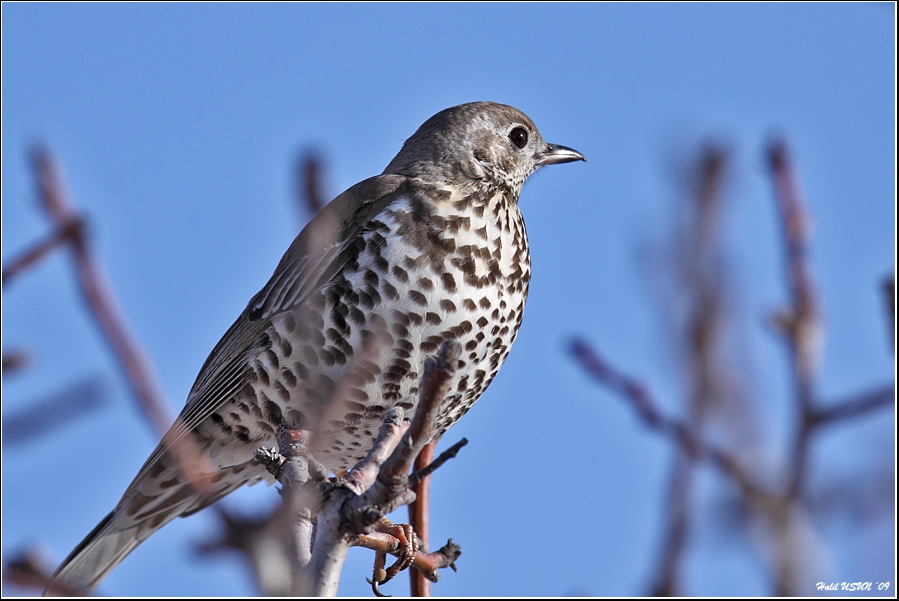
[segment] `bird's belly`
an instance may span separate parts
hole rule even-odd
[[[254,381],[237,396],[235,415],[257,424],[250,428],[251,445],[270,439],[281,422],[312,431],[311,442],[315,455],[332,471],[347,470],[366,455],[388,409],[401,405],[411,418],[417,405],[419,384],[425,358],[436,353],[444,340],[456,339],[464,350],[450,392],[441,404],[435,427],[438,436],[452,426],[478,399],[504,363],[521,322],[529,274],[527,247],[523,229],[491,238],[459,231],[452,245],[435,248],[408,242],[404,237],[370,232],[367,245],[356,260],[300,309],[274,318],[265,343],[250,365]],[[233,454],[233,446],[220,452]]]
[[[509,292],[503,284],[475,286],[466,283],[463,271],[450,266],[440,271],[431,265],[414,267],[414,260],[396,263],[410,276],[383,273],[377,284],[368,285],[374,279],[365,268],[347,278],[356,295],[374,297],[372,302],[362,299],[364,306],[348,307],[345,298],[328,302],[323,328],[327,349],[338,356],[338,364],[317,366],[328,398],[322,398],[321,391],[298,387],[296,398],[304,414],[316,422],[309,427],[316,432],[314,444],[317,456],[332,470],[347,469],[360,460],[368,451],[386,412],[398,404],[410,417],[414,414],[423,366],[427,357],[436,354],[444,340],[456,339],[463,347],[463,355],[449,394],[442,402],[435,426],[438,436],[455,423],[481,395],[496,374],[506,357],[516,334],[524,306],[524,293]],[[331,340],[343,336],[338,346]]]

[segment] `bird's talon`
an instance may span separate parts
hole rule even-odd
[[[378,580],[374,580],[372,579],[366,578],[367,582],[372,586],[373,593],[378,597],[391,597],[391,595],[385,594],[381,592],[380,593]]]

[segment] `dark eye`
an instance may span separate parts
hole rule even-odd
[[[525,147],[528,141],[528,133],[524,128],[520,127],[516,127],[510,132],[509,137],[511,141],[517,148],[521,149]]]

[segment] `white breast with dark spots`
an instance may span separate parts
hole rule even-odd
[[[478,204],[474,198],[451,197],[434,206],[403,197],[390,205],[367,225],[357,246],[358,254],[326,288],[298,312],[275,317],[268,332],[272,347],[260,353],[253,363],[253,389],[245,388],[246,401],[237,413],[260,422],[258,434],[265,434],[262,422],[273,424],[284,422],[313,431],[316,454],[331,470],[347,469],[366,455],[386,411],[398,404],[411,414],[416,404],[421,371],[426,357],[435,354],[445,339],[456,338],[463,347],[462,361],[449,396],[442,402],[436,425],[440,435],[466,412],[491,382],[507,355],[521,322],[530,274],[526,234],[518,206],[499,194]]]

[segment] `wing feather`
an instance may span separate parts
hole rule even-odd
[[[345,191],[322,209],[299,234],[285,253],[267,284],[251,300],[240,316],[214,348],[198,375],[184,408],[169,431],[143,466],[129,489],[166,453],[235,394],[243,384],[250,354],[273,317],[302,305],[312,294],[326,285],[345,266],[354,242],[368,222],[393,200],[401,196],[408,187],[408,177],[390,174],[367,179]]]

